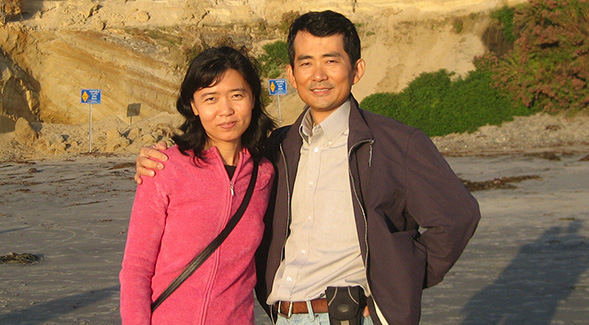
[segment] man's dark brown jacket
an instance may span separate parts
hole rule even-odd
[[[383,324],[382,315],[389,324],[419,324],[422,289],[438,284],[459,257],[474,232],[480,218],[478,204],[449,166],[430,139],[421,131],[389,118],[359,109],[356,101],[351,96],[351,107],[348,144],[349,174],[359,243],[366,268],[368,281],[372,295],[368,300],[370,313],[375,324]],[[271,289],[275,274],[284,255],[283,251],[288,237],[291,217],[291,198],[299,159],[302,140],[298,132],[304,112],[293,125],[276,130],[271,137],[268,153],[276,169],[275,197],[271,198],[266,219],[265,235],[257,255],[258,282],[257,295],[263,307]],[[376,313],[375,302],[381,313]]]

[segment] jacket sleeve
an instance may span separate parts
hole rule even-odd
[[[164,231],[168,201],[168,197],[162,183],[164,177],[158,174],[155,178],[144,178],[143,184],[138,186],[131,215],[126,245],[122,265],[122,269],[119,275],[121,287],[120,300],[120,310],[123,324],[151,324],[152,279],[162,237]]]
[[[455,174],[429,138],[423,132],[416,130],[411,137],[408,145],[405,166],[406,170],[407,198],[406,212],[410,214],[425,231],[421,235],[417,240],[427,248],[427,269],[424,287],[430,287],[442,281],[444,276],[458,259],[475,230],[480,218],[479,206],[477,202]]]

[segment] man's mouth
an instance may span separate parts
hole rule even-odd
[[[331,89],[331,87],[322,87],[320,88],[311,88],[311,90],[314,94],[319,95],[323,95],[328,93]]]

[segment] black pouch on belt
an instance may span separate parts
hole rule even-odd
[[[326,292],[326,297],[328,304],[328,311],[330,323],[332,325],[359,325],[361,320],[362,312],[365,305],[365,297],[362,287],[358,286],[352,287],[327,287]]]

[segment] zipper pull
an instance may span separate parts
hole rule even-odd
[[[373,145],[374,141],[375,140],[371,140],[369,144],[370,145],[369,156],[369,162],[368,167],[370,168],[372,164]]]
[[[230,188],[231,196],[234,197],[235,195],[234,186],[232,181],[230,181]]]

